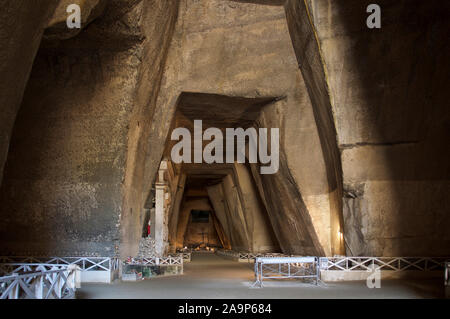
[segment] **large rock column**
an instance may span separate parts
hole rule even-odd
[[[162,154],[155,154],[151,148],[152,142],[147,135],[152,124],[152,113],[178,8],[178,2],[174,0],[119,0],[109,1],[104,15],[92,22],[83,32],[67,40],[50,39],[43,42],[35,61],[14,130],[0,196],[2,223],[0,227],[1,248],[4,253],[66,255],[115,255],[119,247],[122,257],[136,256],[145,216],[146,203]],[[152,172],[144,179],[144,167],[149,156],[158,157],[158,162],[148,170]]]
[[[2,44],[0,47],[0,185],[3,178],[3,172],[8,152],[12,131],[25,89],[32,67],[34,59],[42,39],[43,32],[54,12],[59,0],[2,0],[0,3],[0,41]]]
[[[450,254],[450,237],[447,226],[450,222],[449,205],[450,176],[448,142],[450,138],[448,103],[448,76],[450,69],[448,46],[450,2],[443,1],[402,0],[398,1],[380,0],[376,2],[381,8],[381,29],[369,29],[366,24],[368,0],[329,1],[325,0],[287,0],[286,6],[289,28],[298,62],[311,97],[329,172],[330,186],[336,189],[337,200],[342,201],[346,254],[353,255],[391,256],[444,255]]]

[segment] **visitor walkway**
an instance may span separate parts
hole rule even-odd
[[[264,288],[250,288],[254,280],[253,263],[240,263],[229,260],[211,253],[193,253],[191,262],[184,265],[184,275],[167,277],[162,277],[136,282],[118,282],[110,285],[106,284],[82,284],[82,288],[77,291],[77,297],[87,299],[105,298],[124,299],[130,298],[143,299],[173,298],[177,299],[214,298],[232,298],[236,299],[257,298],[362,298],[443,298],[443,284],[441,279],[401,280],[383,280],[380,289],[368,289],[365,282],[344,282],[322,283],[318,286],[293,280],[287,281],[272,281],[268,280],[264,282]]]

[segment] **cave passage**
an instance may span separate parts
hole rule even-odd
[[[236,160],[231,163],[174,163],[170,158],[175,141],[167,139],[165,151],[154,187],[155,194],[154,221],[150,222],[155,225],[155,235],[157,254],[173,253],[184,249],[215,250],[221,248],[244,252],[281,252],[281,248],[267,208],[261,197],[264,193],[256,183],[254,175],[260,175],[256,165]],[[257,121],[263,107],[270,107],[276,99],[272,97],[252,99],[248,98],[196,93],[182,93],[178,101],[177,109],[172,120],[172,129],[181,127],[193,131],[194,120],[202,120],[204,125],[202,133],[210,128],[222,130],[229,128],[242,128],[257,127]],[[159,203],[157,198],[162,198],[165,203]],[[191,146],[195,152],[195,142]],[[159,248],[157,242],[163,242]],[[158,189],[162,192],[159,196]]]
[[[221,247],[241,252],[264,253],[269,252],[273,253],[278,252],[304,254],[321,254],[322,249],[307,211],[302,211],[302,203],[295,204],[291,196],[301,197],[297,190],[288,188],[272,189],[286,173],[287,162],[280,155],[281,171],[270,175],[262,175],[257,164],[239,160],[237,149],[233,150],[234,162],[218,163],[175,163],[171,161],[172,149],[177,141],[168,138],[155,187],[156,191],[156,198],[164,198],[164,204],[155,203],[156,241],[163,242],[156,253],[174,252],[190,247],[216,248]],[[172,121],[171,131],[178,127],[195,132],[194,121],[203,120],[202,133],[211,128],[223,131],[229,128],[260,128],[264,112],[277,106],[280,99],[273,97],[246,98],[212,94],[183,92],[179,97]],[[194,222],[193,214],[199,211],[209,211],[209,221],[205,224]],[[296,230],[297,239],[286,235],[293,226]],[[248,138],[244,153],[248,158],[251,145]],[[196,147],[201,147],[209,143],[203,139],[203,145],[190,144],[193,154]],[[273,141],[269,144],[273,151],[274,147]],[[207,233],[208,245],[204,242]],[[158,196],[158,188],[163,192]],[[223,149],[225,154],[230,149]]]
[[[209,250],[210,246],[217,249],[223,247],[220,243],[215,226],[213,220],[212,211],[192,210],[190,214],[189,220],[184,238],[183,247],[192,249],[196,250],[203,249]]]
[[[383,30],[372,30],[366,26],[367,10],[365,1],[292,0],[280,1],[164,0],[146,1],[126,0],[108,1],[90,0],[82,1],[83,25],[79,31],[65,28],[67,1],[48,0],[42,7],[10,0],[0,30],[9,45],[0,48],[0,104],[5,109],[0,118],[0,248],[2,256],[102,256],[124,259],[141,254],[140,247],[152,247],[152,254],[163,256],[187,248],[232,250],[242,252],[278,252],[288,255],[317,256],[448,256],[450,244],[449,183],[448,139],[449,108],[447,95],[449,62],[442,45],[448,43],[448,3],[413,0],[414,5],[383,0]],[[261,174],[264,164],[250,162],[251,153],[245,147],[243,161],[222,148],[224,162],[174,162],[171,151],[177,142],[170,137],[175,128],[183,128],[195,136],[195,121],[202,121],[201,135],[214,128],[221,132],[222,145],[226,145],[226,129],[279,129],[279,158],[273,174]],[[192,145],[191,154],[203,151],[211,140],[202,139],[202,145]],[[198,222],[197,212],[209,212],[208,222]],[[266,151],[271,154],[275,146],[270,142]]]

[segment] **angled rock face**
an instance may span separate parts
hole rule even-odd
[[[270,187],[256,187],[263,204],[281,248],[286,252],[308,254],[331,254],[340,251],[339,243],[334,243],[329,232],[336,211],[330,200],[330,192],[317,129],[314,123],[310,101],[292,49],[283,7],[224,1],[182,1],[173,39],[171,35],[178,11],[177,2],[138,2],[124,0],[102,9],[102,16],[87,14],[93,21],[78,35],[64,41],[57,37],[48,37],[43,44],[36,62],[15,134],[17,138],[11,151],[7,177],[2,193],[2,201],[10,217],[5,226],[22,227],[24,240],[34,249],[34,235],[20,219],[25,216],[35,216],[38,226],[36,231],[58,238],[61,251],[80,241],[80,251],[114,254],[114,246],[120,246],[123,256],[135,255],[141,232],[145,207],[149,207],[148,196],[161,158],[178,101],[183,92],[189,92],[259,100],[278,98],[284,99],[258,119],[260,110],[252,119],[260,126],[277,127],[281,129],[282,168],[275,178],[280,187],[267,193]],[[238,205],[232,210],[242,217],[243,228],[235,234],[237,246],[245,250],[268,251],[278,249],[259,220],[249,207],[243,208]],[[25,151],[40,165],[21,170]],[[85,12],[94,12],[101,2],[91,1],[83,3]],[[70,217],[65,224],[47,216],[56,216],[59,211]],[[32,137],[20,142],[29,133],[27,129],[33,120]],[[28,190],[16,197],[14,190],[18,187]],[[228,186],[230,200],[238,197]],[[51,251],[56,248],[48,244],[43,250]],[[286,190],[286,194],[278,195],[279,189]],[[267,186],[277,185],[268,179]],[[26,179],[34,182],[26,187]],[[277,205],[281,197],[285,202]],[[163,74],[160,91],[159,80]],[[43,246],[38,240],[35,246]],[[287,233],[297,234],[291,238]]]
[[[0,136],[0,185],[2,181],[4,166],[6,160],[13,127],[18,110],[19,110],[25,88],[31,71],[34,59],[39,47],[42,37],[45,28],[58,3],[58,0],[42,0],[39,4],[24,0],[11,1],[5,0],[0,3],[2,9],[0,13],[0,37],[2,44],[0,48],[0,125],[1,129]]]
[[[258,191],[254,184],[250,173],[244,165],[236,163],[233,168],[233,172],[222,179],[221,183],[207,187],[208,194],[216,215],[221,224],[233,250],[237,251],[258,253],[263,252],[278,252],[280,249],[265,208],[260,201]]]
[[[155,127],[150,136],[151,140],[165,140],[177,106],[183,104],[185,92],[201,93],[207,95],[220,95],[237,98],[250,98],[285,97],[284,102],[278,102],[276,106],[268,106],[268,116],[275,120],[262,123],[273,125],[268,127],[279,127],[281,131],[281,147],[286,154],[283,174],[291,175],[297,184],[294,188],[291,199],[302,195],[304,221],[298,212],[292,212],[291,217],[296,223],[282,217],[278,230],[274,228],[275,234],[297,232],[304,242],[299,243],[298,238],[293,239],[283,247],[287,252],[298,253],[333,254],[341,251],[341,243],[332,240],[329,230],[333,223],[339,225],[339,219],[330,217],[340,213],[329,198],[333,195],[329,186],[317,129],[314,122],[312,110],[307,91],[297,64],[289,35],[283,7],[257,5],[253,4],[222,1],[182,1],[179,17],[164,73],[161,90],[157,103],[154,121]],[[275,191],[270,199],[276,202],[280,200]],[[267,208],[269,215],[274,211]],[[289,228],[295,223],[297,228]],[[302,231],[297,230],[302,227],[306,228]]]
[[[15,128],[15,137],[10,148],[6,177],[1,190],[2,215],[6,220],[1,225],[2,247],[5,252],[64,255],[78,253],[82,255],[114,255],[118,246],[126,247],[124,255],[135,255],[141,233],[144,201],[137,185],[130,188],[136,170],[142,169],[143,162],[139,162],[134,153],[136,143],[141,143],[141,130],[150,125],[148,111],[156,94],[161,71],[154,63],[163,63],[171,28],[174,23],[177,12],[177,1],[145,1],[136,5],[117,20],[97,20],[78,36],[66,41],[47,41],[42,44],[34,65],[33,70]],[[127,1],[121,2],[128,9]],[[114,11],[107,10],[111,15],[115,15]]]
[[[260,166],[233,163],[213,166],[180,165],[170,179],[170,207],[165,211],[163,241],[172,250],[183,247],[191,209],[214,210],[213,226],[223,247],[255,252],[281,251],[292,254],[313,255],[339,254],[383,256],[449,255],[450,191],[449,141],[448,80],[450,65],[448,60],[449,2],[410,0],[379,0],[382,11],[382,30],[366,28],[367,1],[292,0],[280,1],[250,0],[53,0],[1,1],[0,38],[5,45],[0,48],[0,250],[3,255],[106,255],[137,256],[138,246],[152,206],[152,189],[161,162],[171,145],[170,132],[177,124],[192,129],[194,119],[204,120],[205,127],[230,127],[280,128],[280,166],[274,175],[260,175]],[[82,30],[68,30],[65,26],[67,4],[81,5]],[[202,186],[183,190],[194,173],[204,174]]]
[[[342,178],[338,171],[336,181],[341,180],[346,247],[347,255],[401,256],[416,255],[449,255],[450,239],[445,230],[449,222],[448,198],[444,198],[449,189],[448,151],[441,148],[450,137],[446,126],[448,122],[448,105],[445,92],[450,64],[442,54],[448,33],[448,3],[413,1],[377,1],[382,9],[382,29],[369,29],[366,25],[366,9],[370,1],[303,1],[289,0],[286,4],[286,11],[296,54],[312,100],[323,146],[331,150],[327,166],[330,172],[342,166]]]

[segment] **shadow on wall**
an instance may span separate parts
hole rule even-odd
[[[143,217],[142,189],[150,189],[152,178],[142,179],[143,166],[149,161],[146,137],[140,133],[149,131],[150,110],[155,98],[178,9],[178,1],[172,0],[143,1],[141,6],[135,6],[138,1],[117,1],[108,8],[107,13],[72,39],[61,41],[43,41],[37,55],[14,130],[0,196],[0,211],[3,221],[0,225],[0,249],[6,254],[84,255],[97,254],[109,256],[115,254],[118,243],[125,247],[126,255],[134,255],[141,232]],[[120,227],[129,237],[120,237]],[[154,10],[146,10],[146,5],[154,5]],[[131,182],[129,176],[140,176]],[[123,192],[123,183],[130,186]],[[156,171],[156,165],[146,171]],[[147,62],[153,67],[144,67]]]
[[[450,188],[449,150],[446,146],[450,137],[449,125],[450,115],[446,94],[449,83],[450,63],[448,59],[450,26],[449,21],[450,3],[440,1],[375,1],[381,6],[382,29],[369,29],[366,25],[366,7],[374,1],[351,0],[347,1],[328,1],[324,0],[306,1],[310,21],[314,26],[325,71],[321,73],[318,65],[307,65],[310,52],[307,47],[307,39],[296,33],[299,29],[294,19],[299,19],[299,9],[304,5],[303,1],[290,0],[286,7],[295,49],[304,74],[312,70],[316,74],[304,76],[311,94],[315,94],[313,79],[322,73],[328,86],[342,165],[344,196],[343,209],[347,255],[403,256],[420,255],[450,255],[450,233],[446,230],[450,222],[450,201],[448,195]],[[317,101],[312,98],[315,109],[321,107]]]
[[[113,65],[117,55],[83,50],[57,50],[41,48],[34,63],[32,72],[14,128],[3,181],[0,191],[0,215],[3,221],[0,225],[0,241],[4,253],[39,255],[55,254],[62,255],[88,255],[94,252],[103,255],[113,255],[117,228],[117,219],[108,216],[119,215],[118,207],[109,199],[121,197],[120,180],[120,164],[125,159],[119,148],[126,135],[125,124],[121,127],[107,121],[117,111],[113,108],[100,110],[104,105],[98,102],[107,99],[104,88],[110,87],[107,78],[116,76],[114,72],[107,74],[97,67],[100,63]],[[90,137],[100,130],[109,131],[109,135],[102,135],[95,139]],[[126,95],[126,88],[118,92]]]

